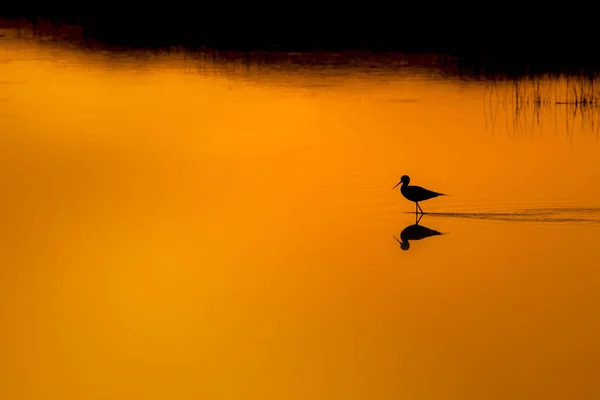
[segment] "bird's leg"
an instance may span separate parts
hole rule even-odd
[[[423,216],[423,214],[420,214],[416,222],[417,226],[418,225]]]
[[[421,214],[423,214],[423,210],[421,208],[418,204],[418,202],[416,203],[419,210],[420,210]]]
[[[418,207],[419,207],[417,202],[415,202],[416,206],[415,210],[415,214],[419,213],[418,212]]]

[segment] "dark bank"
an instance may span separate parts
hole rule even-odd
[[[287,52],[332,51],[354,51],[420,53],[437,53],[454,57],[465,68],[520,74],[555,72],[576,73],[600,70],[600,57],[594,52],[599,36],[592,23],[587,23],[584,16],[574,19],[568,17],[552,18],[545,14],[529,16],[521,13],[513,15],[508,11],[490,13],[450,9],[418,14],[409,9],[387,12],[383,10],[343,10],[333,13],[307,9],[241,9],[237,6],[227,13],[213,5],[197,10],[173,7],[154,10],[143,9],[137,11],[99,7],[93,12],[80,6],[72,8],[49,7],[4,14],[8,18],[26,20],[38,33],[52,29],[77,28],[81,36],[78,41],[88,45],[94,43],[113,48],[142,48],[163,50],[174,47],[182,47],[189,50],[206,49],[247,52],[256,51]]]

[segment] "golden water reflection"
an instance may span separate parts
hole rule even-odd
[[[190,60],[178,54],[162,54],[142,61],[6,39],[1,48],[0,195],[0,322],[0,396],[5,399],[81,398],[324,398],[595,398],[600,394],[595,381],[600,371],[599,270],[598,224],[600,141],[584,130],[571,141],[563,131],[516,137],[499,123],[493,134],[486,130],[482,83],[459,84],[408,68],[400,73],[347,73],[274,70],[231,74],[217,65],[189,70]],[[415,224],[414,205],[389,188],[407,173],[414,184],[451,194],[420,204],[427,213],[418,224],[444,234],[411,243],[410,251],[402,251],[392,236]],[[511,218],[481,218],[496,213]]]

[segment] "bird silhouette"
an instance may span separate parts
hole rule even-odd
[[[420,240],[429,237],[438,235],[442,235],[442,233],[438,231],[428,228],[419,224],[421,218],[419,218],[415,224],[405,227],[400,234],[400,240],[394,236],[393,236],[395,240],[399,243],[402,250],[409,250],[410,246],[409,240],[410,241]]]
[[[410,177],[407,175],[403,175],[400,180],[393,188],[394,190],[398,185],[402,184],[400,190],[403,196],[407,199],[416,203],[415,213],[421,212],[422,215],[424,213],[419,204],[420,201],[424,201],[430,199],[440,196],[447,196],[446,194],[435,192],[424,188],[419,186],[410,186]]]

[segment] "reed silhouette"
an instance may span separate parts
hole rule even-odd
[[[549,128],[557,134],[564,132],[566,136],[572,140],[577,129],[582,133],[593,133],[597,139],[600,135],[600,88],[599,75],[594,72],[585,73],[581,72],[577,75],[570,75],[566,73],[540,76],[489,76],[485,83],[484,92],[484,116],[487,129],[493,134],[497,124],[498,115],[502,115],[507,132],[510,137],[528,136],[538,133],[540,137]]]

